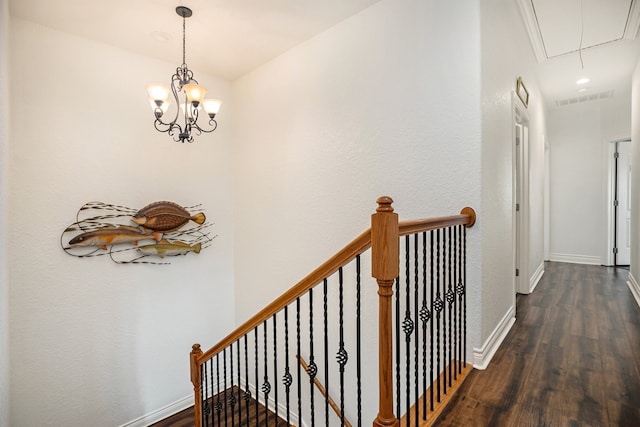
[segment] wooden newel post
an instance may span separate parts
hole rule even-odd
[[[377,280],[379,299],[379,412],[373,423],[373,427],[397,427],[399,422],[393,411],[393,348],[392,307],[393,285],[399,274],[399,238],[398,215],[394,213],[391,205],[393,201],[390,197],[383,196],[377,199],[378,206],[375,214],[372,215],[371,232],[372,252],[372,276]]]
[[[199,344],[195,343],[192,347],[192,350],[190,354],[190,364],[191,378],[194,388],[194,397],[195,427],[202,427],[202,415],[201,374],[200,367],[197,361],[199,357],[203,354]]]

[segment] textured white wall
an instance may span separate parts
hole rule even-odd
[[[550,260],[600,264],[605,262],[603,256],[606,249],[606,218],[607,196],[606,192],[607,172],[607,145],[612,141],[630,136],[630,98],[623,94],[610,99],[589,102],[551,109],[549,115],[550,177],[550,237]]]
[[[517,77],[522,76],[530,95],[528,111],[529,119],[529,158],[530,232],[529,265],[531,275],[543,261],[543,240],[544,136],[546,129],[544,105],[534,72],[536,63],[515,1],[501,0],[482,1],[482,92],[483,131],[482,154],[482,217],[486,227],[483,237],[482,337],[484,342],[494,330],[500,320],[515,304],[513,249],[513,149],[513,117],[512,94],[516,88]]]
[[[232,217],[230,120],[231,103],[222,107],[219,129],[213,134],[200,137],[193,145],[181,145],[154,130],[144,87],[150,81],[167,81],[177,65],[157,61],[13,18],[11,22],[11,84],[10,203],[2,205],[10,220],[11,388],[11,426],[113,426],[125,423],[191,394],[188,353],[194,341],[210,347],[233,327]],[[197,256],[178,257],[171,266],[117,265],[105,257],[78,259],[65,254],[60,247],[60,233],[73,222],[79,206],[93,199],[138,208],[157,200],[171,200],[185,205],[202,204],[217,236],[212,246]],[[196,73],[201,83],[225,100],[230,99],[230,83]]]
[[[480,210],[480,49],[479,6],[477,1],[442,2],[433,0],[387,0],[379,3],[284,54],[234,83],[237,109],[234,128],[235,180],[234,184],[236,305],[237,320],[241,323],[367,228],[379,195],[393,196],[395,209],[405,219],[451,214],[468,205]],[[469,231],[469,307],[477,307],[480,278],[480,245],[484,219],[481,213],[478,224]],[[479,341],[479,309],[470,308],[469,329],[474,344]],[[375,323],[375,308],[365,314]]]
[[[640,173],[638,173],[640,162],[640,65],[639,61],[632,78],[632,106],[631,115],[632,119],[631,128],[631,138],[632,142],[631,146],[632,154],[631,162],[634,169],[632,176],[632,188],[635,195],[639,194],[638,189],[640,189]],[[631,242],[631,274],[637,283],[640,277],[640,197],[632,197],[631,215],[631,234],[635,237]]]
[[[0,426],[9,426],[9,402],[10,389],[9,370],[9,284],[7,251],[8,217],[9,185],[8,181],[9,173],[8,151],[9,147],[9,32],[9,13],[7,0],[0,0]]]

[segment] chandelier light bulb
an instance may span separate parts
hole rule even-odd
[[[221,101],[217,99],[205,99],[203,102],[203,106],[205,111],[209,116],[209,117],[213,119],[217,113],[218,113],[221,106]]]
[[[187,97],[188,102],[193,104],[195,108],[202,102],[207,91],[207,89],[197,84],[190,83],[183,86],[183,89]]]
[[[168,101],[170,91],[168,86],[161,84],[153,83],[155,84],[150,84],[145,87],[151,100],[158,102],[159,100],[161,105],[164,102]]]

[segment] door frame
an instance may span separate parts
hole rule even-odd
[[[529,257],[529,207],[529,117],[526,107],[513,91],[512,94],[512,137],[511,141],[512,159],[512,205],[513,279],[513,285],[514,293],[530,294],[530,284]],[[522,126],[522,140],[520,144],[521,155],[520,170],[517,169],[518,151],[516,143],[516,129],[517,125]],[[520,195],[520,219],[517,218],[516,205],[518,174],[520,175],[521,190]],[[516,278],[516,267],[520,272]]]
[[[626,137],[619,139],[611,140],[606,142],[606,155],[605,159],[606,163],[606,198],[605,202],[606,218],[606,247],[604,256],[602,257],[604,265],[609,266],[614,266],[614,257],[613,250],[616,241],[615,210],[614,202],[616,194],[616,163],[614,155],[616,152],[618,142],[631,142],[631,137]]]

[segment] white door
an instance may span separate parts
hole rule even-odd
[[[522,255],[521,247],[522,241],[522,220],[521,209],[522,187],[522,155],[523,127],[519,124],[515,124],[515,134],[516,138],[515,143],[515,213],[515,261],[516,275],[515,286],[516,292],[522,292],[522,284],[523,278],[521,273]]]
[[[618,155],[617,160],[616,195],[617,204],[616,215],[616,241],[617,253],[615,259],[615,265],[630,265],[630,259],[631,233],[630,231],[631,201],[631,184],[630,141],[617,142],[617,151]]]

